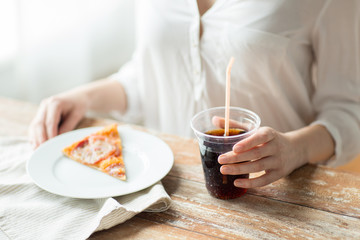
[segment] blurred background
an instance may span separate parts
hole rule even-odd
[[[9,97],[27,101],[37,104],[44,98],[93,80],[105,77],[115,72],[130,58],[134,48],[134,8],[132,0],[0,0],[0,96]]]
[[[134,5],[133,0],[0,0],[0,96],[13,98],[37,104],[44,98],[66,90],[90,81],[106,77],[115,72],[131,57],[135,46],[134,21]],[[360,155],[357,160],[339,168],[345,170],[356,171],[360,172]]]

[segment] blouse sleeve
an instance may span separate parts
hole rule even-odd
[[[336,147],[335,154],[326,164],[330,166],[339,166],[355,158],[360,151],[360,1],[356,0],[336,1],[329,0],[324,7],[315,24],[312,39],[317,69],[315,85],[315,92],[313,96],[313,103],[317,116],[316,121],[311,124],[320,124],[326,127],[334,139]]]
[[[126,94],[127,100],[127,108],[126,113],[122,115],[118,112],[113,111],[111,114],[114,117],[123,121],[139,124],[142,122],[142,109],[139,92],[138,87],[136,65],[136,58],[134,54],[131,60],[122,66],[119,71],[113,74],[108,77],[110,79],[116,80],[120,82],[124,88]]]

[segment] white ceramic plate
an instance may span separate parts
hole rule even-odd
[[[119,127],[118,129],[122,139],[123,153],[126,168],[127,180],[123,181],[119,180],[99,171],[76,162],[63,155],[62,149],[74,142],[80,140],[84,137],[101,129],[100,127],[91,127],[72,131],[58,136],[42,144],[33,154],[27,163],[27,169],[28,173],[35,183],[41,188],[49,192],[59,195],[76,198],[82,198],[87,199],[119,196],[131,193],[147,188],[163,178],[169,172],[173,165],[174,159],[172,151],[167,144],[160,139],[152,135],[125,127]]]

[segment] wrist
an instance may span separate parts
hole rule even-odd
[[[291,147],[290,151],[292,151],[292,157],[295,167],[296,168],[297,168],[308,163],[309,163],[309,153],[306,142],[302,139],[301,134],[298,133],[298,131],[291,131],[293,132],[288,132],[284,134],[287,138],[290,143]]]
[[[81,103],[86,111],[94,110],[94,102],[93,104],[94,99],[90,96],[92,96],[91,89],[89,89],[85,87],[83,90],[79,89],[79,98],[81,102]]]
[[[297,153],[301,158],[299,161],[303,162],[303,164],[308,163],[322,163],[326,161],[331,158],[334,154],[335,145],[334,141],[332,137],[325,127],[318,125],[312,125],[290,132],[286,133],[295,148]]]
[[[91,110],[91,99],[89,91],[85,88],[83,87],[79,87],[60,94],[59,96],[62,98],[67,99],[71,101],[80,107],[86,112],[86,111]]]
[[[90,83],[79,88],[75,89],[76,93],[83,99],[84,105],[89,110],[100,112],[118,111],[122,113],[125,112],[127,105],[126,99],[126,95],[122,86],[118,81],[107,79],[101,79],[103,80],[98,80]]]

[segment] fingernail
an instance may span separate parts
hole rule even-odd
[[[237,180],[234,181],[234,186],[237,187],[241,187],[241,182]]]
[[[223,174],[229,174],[230,172],[228,167],[223,166],[220,168],[220,172]]]
[[[223,164],[226,157],[227,156],[221,155],[218,157],[218,163]]]

